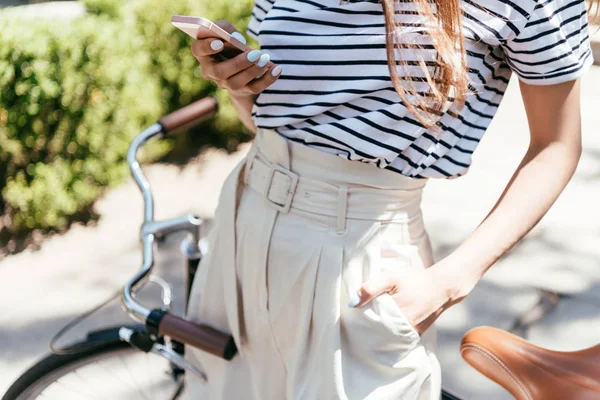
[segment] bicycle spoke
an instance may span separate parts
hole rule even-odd
[[[75,393],[79,395],[78,397],[79,399],[83,398],[87,398],[84,396],[85,397],[80,397],[84,394],[78,390],[70,385],[65,384],[64,382],[59,381],[55,382],[61,385],[58,387],[60,387],[67,390],[69,392]],[[61,397],[64,399],[65,399],[65,397]],[[63,396],[65,395],[60,395]]]
[[[102,367],[108,374],[115,377],[118,381],[122,383],[124,387],[127,387],[135,391],[136,387],[130,384],[127,380],[123,380],[121,376],[120,375],[115,373],[115,369],[109,369],[106,365],[100,364],[96,364]]]
[[[81,382],[82,382],[83,386],[84,388],[86,384],[86,382],[85,378],[82,377],[80,371],[74,371],[74,376],[78,377]],[[93,397],[92,398],[101,398],[103,397],[99,396],[92,391],[92,393],[91,393]]]
[[[141,388],[134,373],[131,372],[124,359],[120,357],[119,360],[121,364],[122,364],[129,375],[131,379],[131,381],[137,389],[137,394],[144,400],[151,400],[142,392],[140,392]]]

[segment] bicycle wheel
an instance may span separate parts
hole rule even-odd
[[[56,399],[69,400],[95,399],[110,400],[150,399],[171,400],[180,399],[183,392],[183,374],[175,373],[168,360],[154,354],[141,352],[118,338],[117,328],[108,340],[100,342],[96,340],[89,340],[75,345],[85,349],[74,354],[62,355],[53,354],[46,357],[29,369],[11,386],[2,399],[7,400]]]

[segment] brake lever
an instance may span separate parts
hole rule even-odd
[[[171,349],[160,343],[155,343],[150,351],[151,352],[165,358],[180,368],[193,372],[205,382],[208,380],[205,374],[186,360],[179,354]]]
[[[141,332],[135,331],[127,327],[121,327],[119,330],[119,337],[137,349],[147,353],[150,352],[160,356],[168,360],[179,368],[193,372],[205,382],[208,380],[205,373],[194,366],[186,360],[178,353],[161,343],[156,342],[147,332]]]

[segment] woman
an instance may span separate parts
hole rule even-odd
[[[440,397],[441,373],[435,354],[434,320],[445,310],[466,297],[486,271],[540,220],[570,180],[581,154],[580,130],[579,77],[592,65],[585,0],[473,0],[353,1],[339,5],[333,0],[257,0],[247,33],[257,39],[262,47],[223,62],[212,56],[224,48],[219,39],[198,40],[191,46],[205,77],[228,90],[243,123],[257,135],[249,154],[230,175],[222,190],[209,252],[192,289],[188,318],[232,334],[241,354],[230,363],[194,350],[187,357],[206,372],[208,381],[188,380],[191,399],[435,399]],[[421,191],[429,178],[456,178],[467,172],[474,151],[498,107],[512,72],[518,75],[530,128],[530,147],[496,205],[475,231],[449,256],[434,263],[420,208]],[[244,40],[230,23],[220,25]]]

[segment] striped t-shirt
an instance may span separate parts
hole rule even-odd
[[[435,131],[424,128],[407,109],[393,87],[387,64],[384,17],[381,4],[376,0],[353,1],[340,4],[340,0],[256,0],[247,33],[258,40],[261,48],[271,55],[271,60],[284,68],[279,79],[258,96],[251,112],[257,127],[275,130],[288,139],[352,160],[364,162],[415,178],[456,177],[467,173],[473,153],[497,110],[513,70],[523,82],[536,85],[548,85],[576,79],[589,69],[593,61],[589,41],[585,0],[462,0],[467,66],[471,89],[463,108],[453,103],[435,118],[439,129]],[[427,84],[418,80],[423,74],[419,66],[411,66],[409,62],[421,56],[426,62],[434,62],[435,56],[428,26],[413,3],[406,1],[399,6],[398,17],[401,41],[407,45],[400,54],[407,62],[417,90],[427,92]],[[418,56],[411,44],[421,44]]]

